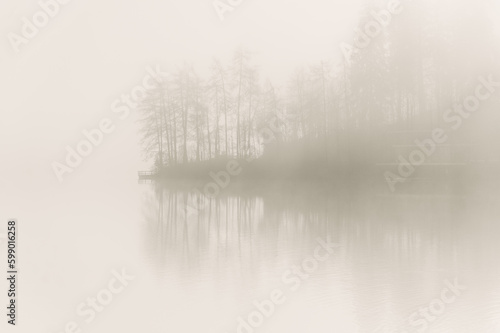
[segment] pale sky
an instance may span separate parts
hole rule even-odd
[[[278,84],[283,83],[296,66],[309,65],[324,59],[337,60],[341,55],[339,44],[351,40],[362,0],[246,0],[221,22],[213,8],[211,0],[186,0],[178,1],[152,0],[148,1],[130,0],[85,1],[73,0],[68,4],[62,5],[58,14],[26,45],[22,45],[20,54],[14,52],[7,37],[8,32],[20,33],[23,15],[30,17],[40,9],[36,0],[21,0],[0,2],[3,41],[0,45],[1,67],[2,111],[0,150],[2,154],[1,172],[12,176],[2,177],[0,187],[21,177],[34,181],[43,181],[43,185],[59,185],[51,169],[51,161],[64,161],[66,145],[74,146],[82,137],[81,130],[95,128],[102,118],[109,117],[115,121],[116,128],[68,179],[77,180],[84,173],[98,173],[105,169],[126,173],[134,173],[145,166],[140,160],[136,126],[132,117],[120,122],[110,110],[110,104],[123,93],[127,93],[143,79],[146,66],[158,64],[165,70],[179,66],[188,60],[201,74],[215,55],[225,61],[239,45],[255,51],[255,61],[260,67],[262,76]]]
[[[86,1],[73,0],[68,4],[62,5],[58,14],[26,45],[20,45],[21,53],[15,53],[7,37],[8,32],[21,33],[22,16],[30,17],[40,9],[36,1],[21,0],[14,2],[1,1],[0,8],[3,35],[0,52],[1,62],[2,112],[0,150],[2,154],[0,172],[13,176],[1,179],[1,186],[20,178],[46,185],[59,185],[50,165],[53,160],[64,161],[66,145],[74,146],[82,138],[81,130],[94,128],[103,117],[117,118],[110,112],[110,104],[123,93],[127,93],[144,78],[146,66],[157,64],[166,70],[190,61],[201,73],[214,56],[227,60],[239,45],[255,51],[255,60],[264,76],[279,84],[297,65],[307,65],[325,59],[333,59],[340,56],[338,45],[343,40],[348,40],[355,26],[360,1],[346,0],[246,0],[221,22],[209,0],[167,1],[163,0],[141,1],[128,0]],[[94,173],[104,169],[123,168],[123,172],[135,172],[142,167],[133,117],[120,121],[116,120],[116,128],[68,179],[75,181],[85,172]]]

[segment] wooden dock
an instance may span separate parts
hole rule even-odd
[[[148,180],[155,179],[159,176],[158,175],[155,171],[139,171],[138,174],[139,180]]]

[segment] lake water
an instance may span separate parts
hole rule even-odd
[[[26,198],[32,209],[18,216],[20,223],[20,321],[25,328],[34,332],[64,332],[66,323],[74,321],[82,332],[115,332],[135,330],[139,332],[333,332],[354,333],[417,332],[421,329],[430,332],[500,332],[500,223],[500,198],[491,192],[477,191],[473,194],[454,194],[450,191],[421,194],[409,192],[392,194],[385,190],[335,190],[302,184],[255,186],[252,190],[237,185],[213,199],[203,199],[197,213],[185,214],[186,203],[192,202],[193,193],[172,185],[124,183],[120,185],[95,181],[70,186]],[[135,278],[88,322],[77,311],[78,306],[107,288],[114,271],[123,270]],[[321,247],[321,243],[333,243],[333,248]],[[279,304],[269,305],[271,299],[279,300]],[[255,301],[263,306],[259,313]]]

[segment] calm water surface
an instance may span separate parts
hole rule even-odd
[[[97,181],[28,198],[33,208],[18,218],[30,226],[21,230],[22,283],[20,322],[22,317],[39,319],[24,323],[25,327],[40,332],[63,332],[68,321],[78,322],[83,332],[116,332],[133,329],[142,332],[237,332],[239,316],[246,321],[255,308],[254,301],[269,300],[272,290],[281,290],[283,303],[276,306],[272,315],[265,318],[255,332],[418,332],[408,321],[411,315],[440,298],[449,281],[467,287],[428,322],[428,332],[500,332],[500,252],[499,197],[489,192],[460,195],[447,191],[429,194],[402,193],[390,195],[387,191],[319,190],[312,186],[278,186],[249,190],[235,188],[212,199],[201,199],[201,209],[195,214],[184,214],[187,203],[196,201],[193,193],[173,186],[150,184],[103,185]],[[75,313],[77,306],[107,286],[113,271],[123,268],[136,278],[88,323]],[[291,282],[282,280],[289,270],[314,254],[318,244],[318,238],[338,245],[325,260],[317,264],[293,292]],[[247,327],[239,332],[250,333]]]

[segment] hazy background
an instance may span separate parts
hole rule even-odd
[[[0,173],[9,177],[0,177],[0,186],[5,189],[9,186],[19,189],[23,182],[43,186],[60,186],[50,167],[51,161],[64,159],[66,145],[74,146],[82,137],[80,131],[96,127],[100,119],[110,116],[118,126],[66,181],[73,182],[104,172],[103,168],[112,169],[114,173],[128,174],[144,167],[140,157],[134,116],[120,122],[110,110],[111,103],[123,93],[127,93],[143,79],[146,66],[158,64],[166,71],[188,61],[203,75],[213,56],[228,60],[237,47],[244,46],[252,51],[263,76],[278,85],[283,84],[295,67],[327,59],[340,60],[342,56],[339,46],[342,41],[351,42],[362,0],[337,1],[319,0],[304,1],[266,0],[247,0],[232,12],[226,13],[226,20],[221,23],[210,0],[166,1],[112,1],[100,2],[75,0],[66,5],[62,5],[59,13],[26,45],[22,45],[20,54],[14,52],[6,36],[10,32],[20,33],[22,17],[31,15],[40,9],[36,1],[5,1],[0,4],[3,40],[0,52],[2,111],[0,150],[2,157]],[[498,29],[499,11],[492,11],[490,18]],[[450,5],[445,1],[441,1],[443,9]]]
[[[211,282],[221,283],[210,269],[215,257],[200,259],[203,266],[201,278],[175,265],[162,267],[162,242],[183,234],[162,237],[158,231],[163,222],[178,223],[159,215],[160,201],[176,195],[154,187],[138,188],[137,172],[151,165],[141,160],[135,115],[121,121],[111,111],[110,104],[141,82],[147,66],[159,65],[164,70],[174,69],[187,61],[202,75],[214,56],[229,60],[237,47],[243,46],[253,51],[262,74],[278,85],[284,84],[295,67],[325,60],[341,60],[340,42],[351,42],[363,1],[302,0],[246,0],[221,23],[210,0],[154,1],[74,1],[61,7],[59,14],[16,54],[5,36],[10,32],[20,33],[21,18],[39,11],[37,1],[1,1],[0,86],[0,222],[15,216],[21,223],[21,266],[25,270],[20,291],[26,298],[19,318],[25,326],[15,331],[30,332],[39,329],[56,332],[74,315],[73,307],[106,284],[111,269],[125,266],[137,273],[138,282],[113,311],[93,327],[94,332],[110,332],[118,322],[120,329],[154,329],[157,322],[141,320],[150,314],[145,308],[137,312],[137,303],[156,304],[154,315],[161,325],[164,313],[179,314],[175,323],[191,319],[182,311],[198,301],[198,309],[208,324],[212,315],[222,316],[211,303],[218,295]],[[338,216],[320,220],[330,203],[307,202],[303,211],[290,213],[302,222],[308,208],[321,226],[304,235],[301,228],[294,229],[285,213],[296,204],[292,199],[283,207],[273,201],[279,194],[253,198],[260,206],[254,210],[256,222],[274,221],[287,236],[299,241],[280,243],[273,230],[261,230],[263,247],[252,247],[253,228],[246,234],[247,254],[254,255],[251,250],[260,249],[254,260],[263,267],[231,268],[234,275],[253,272],[263,280],[275,262],[284,263],[281,259],[299,260],[310,253],[310,240],[327,229],[327,234],[352,245],[336,257],[342,267],[327,267],[312,284],[313,296],[307,294],[302,298],[309,310],[290,308],[283,317],[318,319],[314,311],[326,307],[315,327],[327,329],[332,312],[339,313],[340,326],[355,331],[352,323],[365,315],[365,309],[389,306],[387,324],[402,319],[441,290],[443,279],[459,275],[468,278],[469,285],[479,287],[479,292],[457,306],[460,310],[452,315],[453,326],[438,326],[435,332],[473,332],[462,320],[471,314],[482,320],[484,314],[474,311],[476,304],[484,304],[485,318],[498,318],[500,305],[496,296],[490,296],[490,289],[498,293],[498,271],[488,269],[497,265],[498,242],[490,232],[498,221],[496,196],[485,193],[471,201],[446,198],[436,204],[433,196],[392,200],[366,198],[339,203]],[[117,127],[72,174],[59,183],[50,165],[54,161],[64,162],[67,144],[72,147],[83,138],[81,130],[96,128],[103,117],[111,118]],[[258,294],[243,294],[242,302],[230,301],[233,290],[229,280],[230,289],[218,305],[242,315],[250,300],[268,293],[269,286],[264,283],[256,288]],[[500,5],[491,1],[490,21],[500,39]],[[185,258],[181,241],[168,248],[173,261]],[[192,231],[186,235],[192,245],[202,237],[213,239],[213,232]],[[269,264],[268,247],[279,243],[282,251]],[[378,323],[381,313],[375,312],[360,332]],[[165,300],[176,300],[162,311],[155,292]],[[231,330],[235,316],[220,319],[221,325]],[[458,232],[449,232],[460,214],[464,214]],[[406,292],[423,281],[422,294]],[[323,298],[324,286],[333,282],[337,285]],[[438,7],[445,12],[452,1],[441,0]],[[375,255],[368,239],[381,246]],[[239,211],[230,199],[225,205]],[[183,297],[186,290],[192,291],[190,300]],[[400,265],[412,257],[411,267]],[[381,229],[377,232],[370,223],[379,223]],[[396,272],[387,280],[385,274],[392,270]],[[394,291],[390,287],[399,281],[401,285]],[[381,216],[371,217],[373,211],[381,212]],[[227,263],[216,260],[216,268]],[[329,220],[336,227],[328,230]],[[193,247],[203,253],[204,246]],[[355,319],[352,311],[362,313]],[[200,298],[207,291],[211,297]],[[349,227],[350,220],[359,222]]]
[[[338,44],[343,40],[348,40],[355,25],[359,1],[246,1],[221,23],[209,1],[193,1],[108,1],[104,2],[74,1],[62,7],[60,13],[32,40],[17,54],[13,51],[7,38],[3,39],[1,54],[2,113],[0,150],[2,154],[1,173],[10,177],[2,177],[0,186],[5,189],[8,184],[19,188],[19,182],[37,183],[41,186],[60,186],[50,167],[52,161],[65,159],[65,145],[73,146],[82,138],[81,130],[96,127],[102,117],[117,119],[110,108],[112,102],[141,82],[147,65],[157,64],[166,70],[191,61],[201,72],[214,56],[230,57],[237,46],[246,46],[256,52],[257,62],[265,74],[278,83],[287,78],[289,73],[298,65],[322,59],[341,56]],[[123,121],[116,121],[118,127],[67,181],[73,182],[104,172],[103,168],[114,169],[113,173],[135,173],[142,166],[133,116]],[[4,35],[12,31],[19,33],[22,16],[30,15],[40,8],[35,1],[2,2],[0,10],[3,16],[2,27]]]

